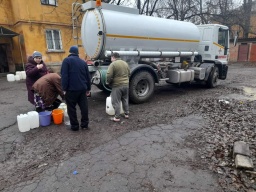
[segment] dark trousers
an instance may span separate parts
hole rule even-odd
[[[81,127],[83,128],[87,128],[88,126],[89,121],[88,114],[88,103],[86,93],[85,91],[67,91],[65,95],[65,98],[67,106],[67,111],[70,119],[71,129],[75,130],[79,129],[79,123],[77,119],[76,107],[77,103],[79,107],[80,107],[81,113]]]

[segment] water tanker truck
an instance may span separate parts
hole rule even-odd
[[[112,52],[118,52],[122,59],[129,64],[131,71],[129,90],[130,101],[134,103],[142,103],[150,99],[154,92],[155,84],[163,81],[172,84],[178,85],[183,83],[202,82],[208,87],[212,88],[217,86],[219,79],[223,80],[226,79],[228,68],[227,64],[229,51],[229,32],[228,27],[218,24],[197,25],[187,22],[155,17],[140,15],[138,9],[102,3],[99,7],[94,0],[89,2],[82,4],[82,9],[85,13],[81,25],[81,35],[82,43],[86,53],[94,63],[88,67],[92,76],[92,83],[102,90],[111,92],[111,88],[106,83],[106,72],[111,61],[110,57]]]

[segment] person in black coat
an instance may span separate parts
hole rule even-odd
[[[45,64],[42,59],[42,55],[40,52],[36,51],[34,51],[33,55],[28,57],[28,62],[25,66],[26,78],[26,83],[28,94],[28,101],[32,104],[34,105],[35,104],[34,99],[34,93],[32,89],[33,84],[40,78],[48,73],[47,68]]]
[[[67,110],[69,118],[70,118],[71,130],[75,131],[79,131],[79,123],[77,119],[76,106],[78,104],[80,108],[81,112],[81,129],[88,129],[89,120],[88,113],[88,104],[87,97],[90,93],[91,87],[91,83],[89,71],[87,64],[84,60],[80,59],[78,54],[79,54],[77,46],[71,46],[69,52],[71,53],[63,60],[61,68],[61,80],[62,88],[64,92],[67,106]]]

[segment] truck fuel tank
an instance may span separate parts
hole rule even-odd
[[[174,70],[169,70],[167,73],[167,77],[170,79],[166,81],[169,83],[175,83],[190,82],[194,80],[194,70],[188,69],[189,70],[180,69],[176,69]]]

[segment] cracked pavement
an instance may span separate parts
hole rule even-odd
[[[130,105],[131,112],[130,119],[116,124],[110,121],[108,116],[105,112],[105,103],[107,95],[97,90],[93,90],[89,103],[89,113],[92,129],[88,132],[71,133],[62,126],[52,124],[47,127],[41,127],[22,134],[18,129],[16,115],[33,110],[33,106],[28,103],[26,88],[24,81],[8,83],[5,77],[0,77],[0,88],[1,92],[0,105],[0,191],[9,192],[80,191],[119,191],[143,191],[147,192],[160,191],[182,192],[211,191],[217,192],[223,190],[219,187],[217,175],[210,171],[207,166],[203,164],[197,153],[200,147],[193,139],[191,135],[198,133],[203,126],[208,126],[207,120],[195,114],[195,110],[190,110],[189,103],[195,98],[199,99],[205,97],[217,98],[221,96],[226,96],[240,98],[244,97],[236,87],[254,85],[254,71],[250,68],[243,68],[243,75],[239,65],[230,66],[229,79],[222,81],[222,85],[215,89],[206,89],[200,86],[193,86],[185,89],[162,85],[158,87],[152,100],[147,103],[139,105]]]
[[[28,181],[11,187],[4,191],[23,192],[39,192],[58,191],[62,192],[77,191],[102,191],[120,192],[137,191],[181,191],[185,192],[202,191],[213,191],[211,192],[221,191],[218,187],[216,179],[209,171],[200,168],[197,161],[195,149],[189,147],[189,145],[193,146],[193,143],[186,142],[186,138],[200,127],[204,125],[204,120],[199,116],[191,116],[174,121],[172,125],[159,125],[137,131],[133,131],[108,142],[105,144],[95,148],[91,151],[71,158],[65,161],[50,166],[39,175]],[[77,170],[77,174],[72,173]]]

